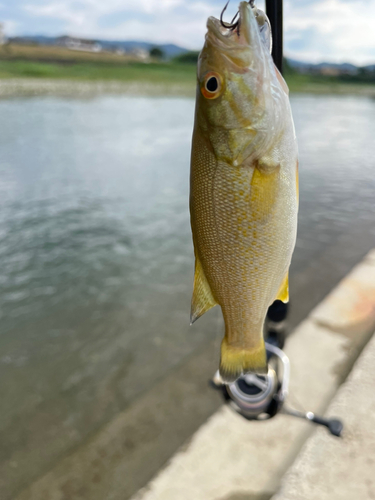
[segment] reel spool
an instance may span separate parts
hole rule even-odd
[[[262,375],[248,374],[231,384],[224,387],[230,399],[228,402],[234,409],[248,419],[267,419],[270,415],[270,406],[272,406],[273,399],[276,393],[278,383],[276,374],[273,369],[269,369],[267,375]]]

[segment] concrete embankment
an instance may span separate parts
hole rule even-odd
[[[280,492],[271,500],[351,500],[355,499],[370,500],[375,498],[375,399],[373,370],[375,359],[375,335],[366,347],[354,366],[352,371],[347,380],[340,389],[326,412],[327,416],[338,416],[345,421],[346,428],[342,439],[327,439],[327,434],[319,428],[307,442],[293,465],[282,480]]]

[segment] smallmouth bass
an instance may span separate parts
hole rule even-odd
[[[195,258],[195,273],[191,312],[191,323],[217,304],[221,305],[225,326],[225,334],[221,347],[220,374],[224,382],[230,383],[247,372],[266,373],[267,363],[263,335],[264,323],[268,307],[277,299],[287,302],[289,298],[288,285],[288,272],[296,240],[298,201],[298,172],[297,145],[286,83],[274,64],[252,8],[247,2],[241,2],[239,8],[239,21],[238,30],[225,29],[217,18],[208,18],[205,43],[198,60],[196,107],[192,144],[190,188],[190,209]]]

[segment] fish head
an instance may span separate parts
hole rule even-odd
[[[198,60],[198,80],[196,110],[196,123],[201,133],[210,144],[217,158],[236,167],[251,162],[267,148],[279,133],[282,127],[284,106],[288,106],[287,86],[275,67],[270,54],[270,40],[264,25],[266,16],[250,6],[248,2],[241,2],[239,8],[239,21],[238,28],[233,30],[225,28],[217,18],[210,17],[207,22],[207,32],[204,45]]]

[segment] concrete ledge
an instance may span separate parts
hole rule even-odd
[[[320,429],[308,440],[296,462],[283,480],[280,493],[273,497],[273,500],[332,500],[375,499],[375,406],[373,369],[375,361],[375,336],[370,342],[356,364],[348,380],[340,389],[333,402],[329,407],[327,415],[341,417],[345,422],[346,427],[342,439],[328,439],[325,430]]]
[[[363,261],[352,270],[326,298],[312,312],[310,316],[316,323],[349,337],[355,343],[360,342],[364,331],[368,331],[372,332],[372,327],[375,322],[375,251],[373,250],[365,257]]]

